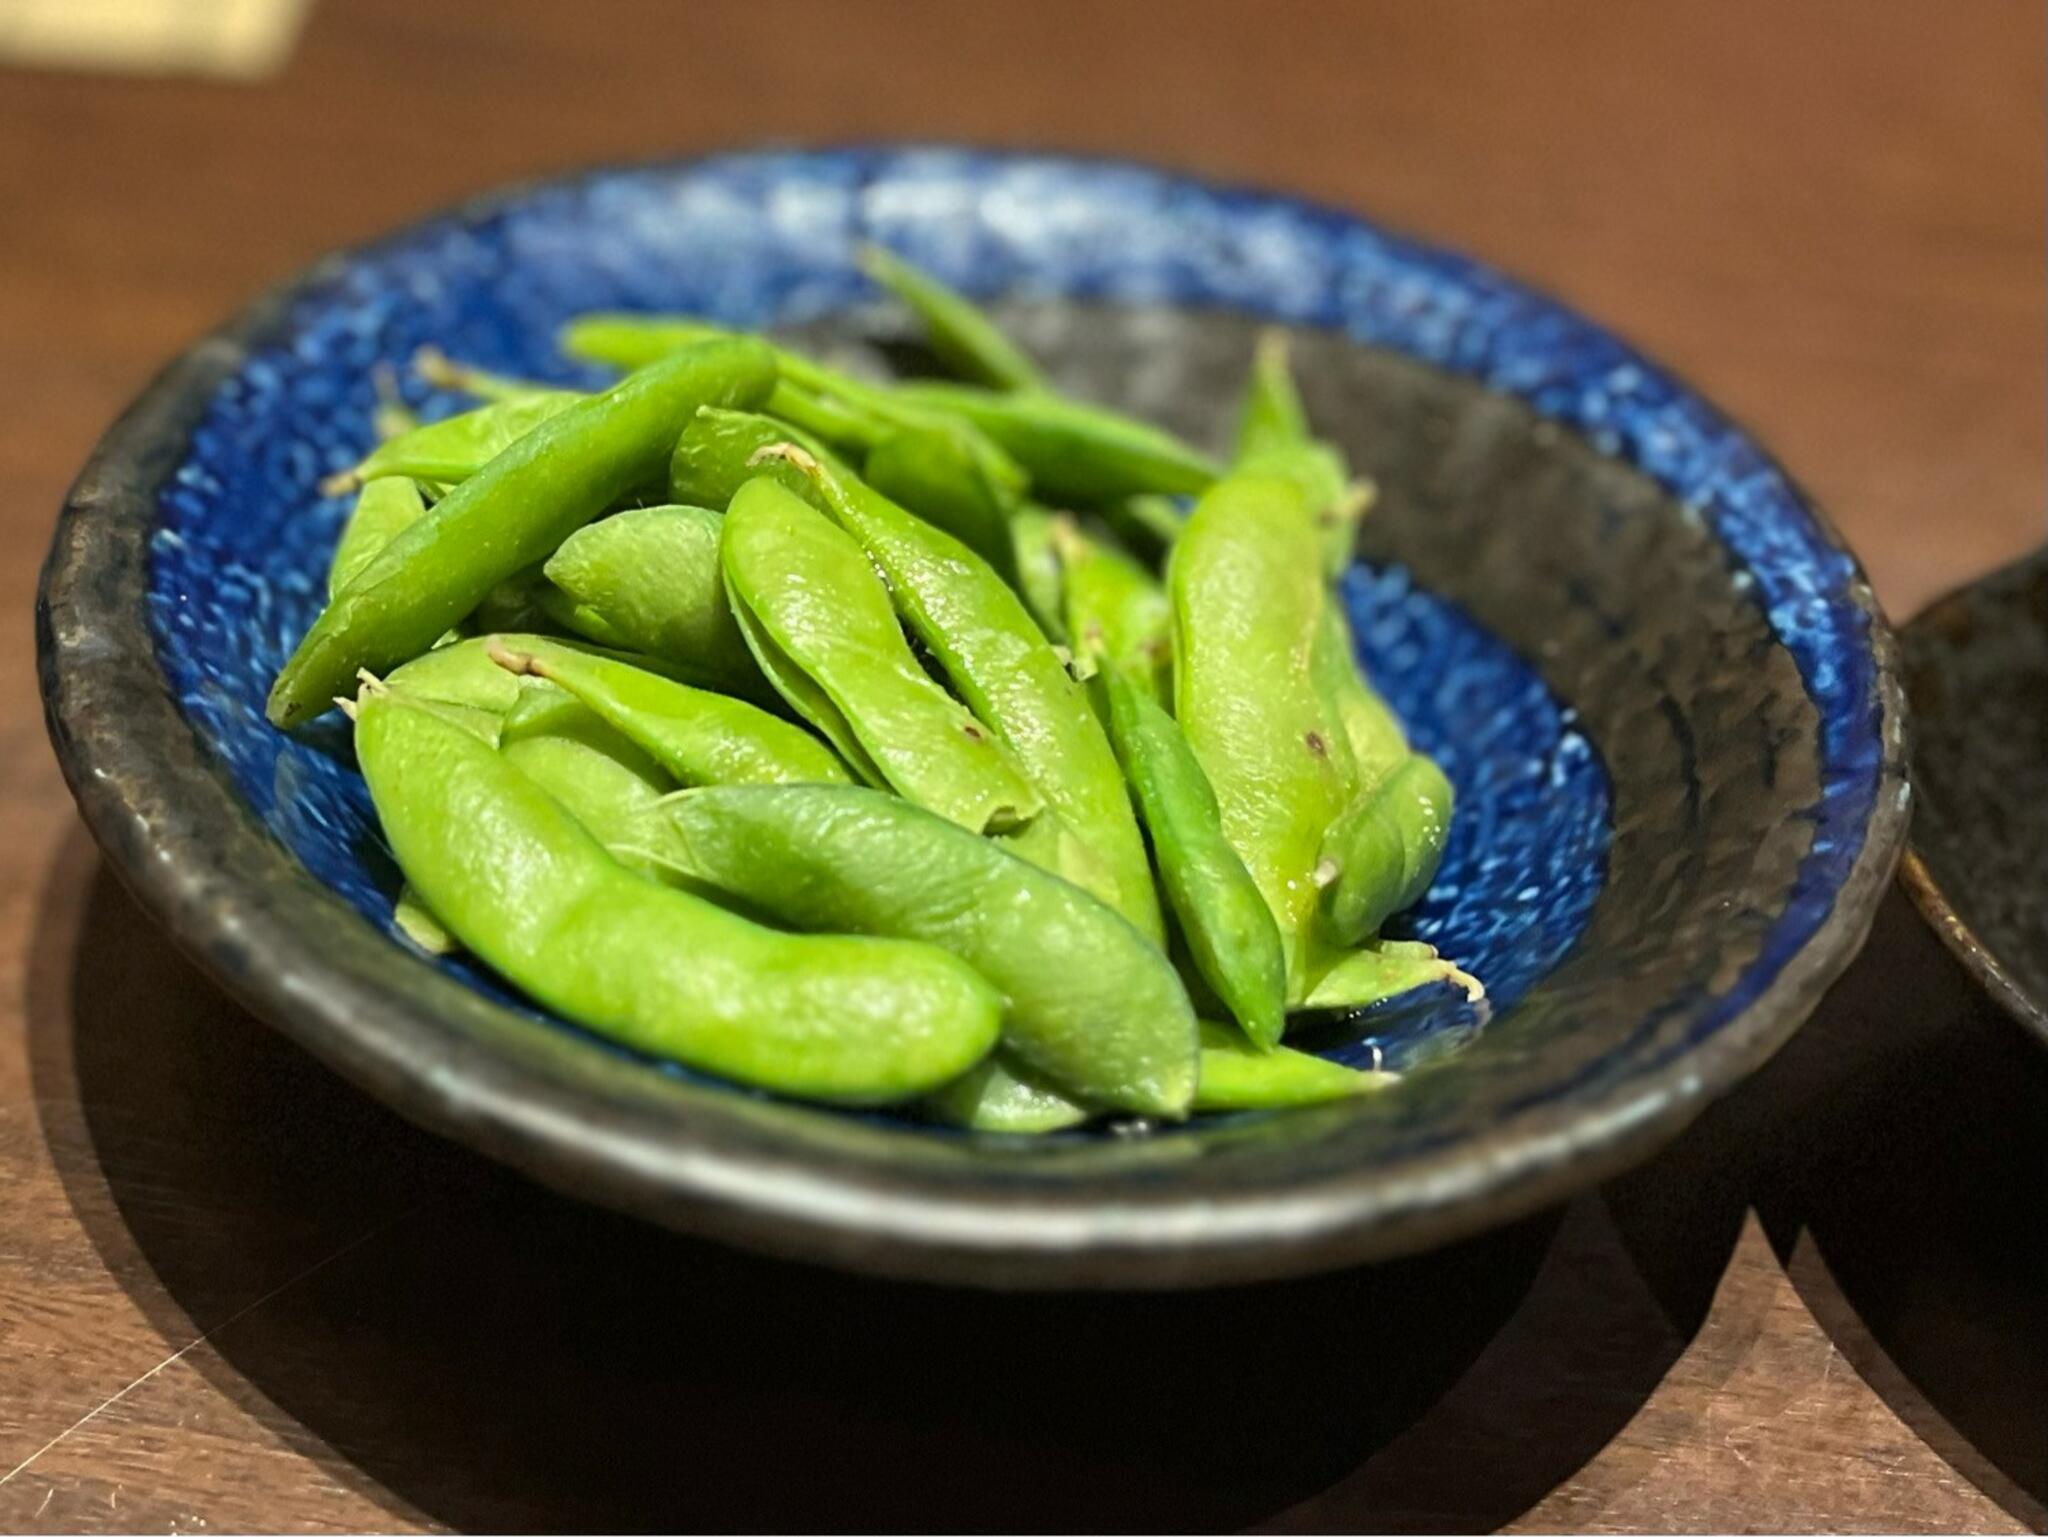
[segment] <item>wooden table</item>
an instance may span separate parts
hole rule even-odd
[[[1896,898],[1861,961],[1780,1059],[1647,1168],[1523,1226],[1424,1259],[1292,1285],[1184,1298],[994,1298],[856,1281],[724,1253],[566,1202],[408,1128],[233,1007],[174,953],[109,878],[75,820],[44,744],[26,650],[35,570],[61,491],[97,433],[161,360],[252,292],[322,252],[493,182],[591,161],[782,137],[932,136],[1122,152],[1350,203],[1499,261],[1618,326],[1753,424],[1840,520],[1898,615],[2043,536],[2043,21],[2038,3],[1366,4],[721,0],[507,4],[326,0],[285,76],[255,87],[0,73],[0,607],[19,648],[0,677],[0,959],[0,1527],[17,1530],[855,1526],[2005,1530],[2048,1522],[2048,1059],[1984,1004]]]

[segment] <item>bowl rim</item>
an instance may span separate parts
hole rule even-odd
[[[2043,1044],[2048,1046],[2048,1001],[2028,991],[1962,916],[1935,877],[1921,849],[1922,839],[1916,834],[1902,855],[1898,879],[1920,914],[1956,958],[1998,1004]],[[1901,630],[1902,649],[1917,627],[1936,619],[1940,612],[1966,604],[1983,590],[2000,583],[2015,580],[2037,568],[2048,567],[2048,545],[2043,545],[1945,592],[1921,609]]]
[[[339,966],[321,927],[346,908],[256,822],[180,709],[160,668],[144,599],[158,491],[218,385],[284,329],[297,302],[425,224],[482,221],[540,193],[625,174],[681,174],[734,156],[964,153],[989,162],[1127,169],[1225,198],[1250,197],[1492,274],[1493,269],[1333,207],[1114,158],[889,143],[746,148],[593,167],[502,185],[325,256],[256,299],[166,365],[102,437],[66,498],[39,581],[36,609],[38,675],[52,744],[87,827],[121,880],[182,949],[243,1005],[419,1125],[466,1142],[554,1187],[662,1222],[765,1251],[881,1274],[1002,1287],[1181,1286],[1256,1279],[1411,1253],[1527,1213],[1644,1158],[1779,1048],[1862,946],[1901,853],[1908,819],[1906,720],[1897,644],[1864,574],[1830,519],[1740,423],[1709,407],[1765,459],[1846,563],[1843,593],[1863,613],[1880,752],[1863,844],[1818,926],[1747,1005],[1668,1061],[1598,1095],[1538,1107],[1487,1133],[1385,1168],[1365,1164],[1305,1177],[1284,1190],[1203,1190],[1198,1198],[1106,1202],[1089,1187],[962,1188],[909,1173],[854,1179],[789,1153],[722,1108],[678,1119],[640,1080],[661,1077],[573,1043],[576,1060],[546,1047],[517,1056],[482,1049],[450,1027],[453,1015],[501,1008],[435,971],[430,1007],[374,969]],[[1705,398],[1615,334],[1526,284],[1509,284],[1652,368],[1688,399]]]

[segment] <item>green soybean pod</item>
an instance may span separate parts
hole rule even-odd
[[[757,467],[753,459],[763,448],[779,441],[795,441],[821,457],[829,452],[822,444],[791,427],[760,414],[703,408],[681,434],[671,459],[671,492],[680,499],[695,500],[723,509],[743,485],[777,469],[775,465]],[[743,606],[733,606],[727,601],[747,649],[776,693],[819,731],[864,782],[879,785],[888,781],[869,757],[852,726],[826,692],[781,651],[777,642]],[[822,509],[822,499],[810,483],[792,472],[779,476],[782,484]]]
[[[728,337],[735,333],[691,316],[619,312],[592,312],[574,317],[562,327],[557,340],[562,352],[569,357],[631,371],[642,368],[684,349],[710,340]]]
[[[535,686],[535,680],[523,680],[506,672],[491,659],[490,650],[501,644],[516,649],[546,642],[545,637],[528,632],[466,638],[433,648],[385,675],[384,684],[413,698],[463,705],[503,716],[519,703],[522,695]]]
[[[765,398],[775,381],[773,356],[757,342],[720,342],[686,350],[630,377],[602,395],[584,399],[529,431],[443,498],[427,515],[385,546],[316,620],[273,685],[267,712],[273,725],[290,726],[317,713],[364,668],[379,670],[419,655],[478,605],[497,583],[545,560],[566,538],[626,491],[653,479],[694,410],[707,403],[750,404]]]
[[[403,937],[425,953],[436,956],[450,955],[460,951],[460,945],[428,908],[410,883],[403,884],[394,904],[392,927]]]
[[[894,429],[866,453],[862,477],[882,495],[961,540],[1008,579],[1015,575],[1015,552],[1009,525],[1017,500],[991,476],[962,434],[937,427]]]
[[[1040,1135],[1081,1125],[1099,1113],[1022,1068],[1000,1048],[968,1072],[926,1098],[922,1107],[936,1120],[970,1130],[1007,1135]]]
[[[465,479],[525,434],[591,397],[579,391],[548,390],[492,403],[415,428],[380,444],[351,469],[333,478],[322,488],[342,489],[398,474],[434,484],[455,484]]]
[[[555,622],[549,606],[556,598],[544,575],[541,563],[537,561],[494,584],[479,601],[461,627],[465,634],[519,632],[544,629]]]
[[[639,817],[651,809],[674,786],[651,759],[585,709],[581,718],[556,719],[549,727],[508,730],[500,749],[506,759],[556,799],[595,840],[608,845],[630,837]]]
[[[1155,567],[1162,564],[1167,553],[1178,538],[1185,520],[1175,498],[1157,494],[1144,494],[1106,503],[1095,510],[1132,555]]]
[[[1065,626],[1062,564],[1053,538],[1060,515],[1032,502],[1020,505],[1011,519],[1014,585],[1047,639],[1064,644],[1068,638]]]
[[[1282,1046],[1268,1050],[1252,1044],[1236,1026],[1200,1021],[1199,1073],[1192,1108],[1198,1113],[1294,1108],[1337,1101],[1389,1087],[1399,1079],[1394,1073],[1357,1070]],[[967,1074],[928,1097],[924,1108],[939,1120],[971,1130],[1001,1134],[1041,1135],[1078,1126],[1100,1113],[1026,1072],[999,1049]]]
[[[449,702],[406,688],[406,696],[513,757],[526,739],[544,732],[557,737],[576,737],[575,753],[617,750],[622,761],[603,765],[614,777],[644,774],[643,797],[635,809],[644,808],[672,787],[649,760],[631,760],[634,749],[616,736],[601,744],[590,732],[605,733],[605,728],[577,701],[546,684],[526,688],[506,710],[493,698],[483,703]],[[428,954],[446,955],[462,948],[409,883],[404,884],[394,906],[393,927]],[[619,830],[620,822],[587,816],[590,795],[603,791],[605,774],[578,774],[562,794],[563,776],[576,761],[573,757],[558,770],[563,754],[548,754],[537,776],[599,837]],[[431,687],[433,680],[422,674],[421,685]],[[398,687],[398,673],[385,686]],[[454,690],[475,696],[475,690]],[[624,766],[630,759],[637,768]]]
[[[1485,1001],[1485,988],[1479,979],[1438,954],[1432,946],[1422,942],[1380,940],[1324,958],[1301,1007],[1315,1010],[1364,1008],[1431,984],[1446,983],[1460,988],[1474,1004]]]
[[[844,447],[865,449],[891,429],[894,417],[888,413],[883,390],[789,349],[775,347],[779,379],[763,410],[801,429]],[[560,332],[560,346],[568,356],[623,369],[644,367],[690,345],[743,335],[692,316],[595,311],[572,319]]]
[[[1447,839],[1454,803],[1453,787],[1430,758],[1416,753],[1369,790],[1362,792],[1330,826],[1322,842],[1316,878],[1322,888],[1321,915],[1326,936],[1340,946],[1356,945],[1377,931],[1386,918],[1419,900],[1435,876]]]
[[[1003,1047],[1015,1061],[1062,1091],[1109,1108],[1174,1118],[1185,1113],[1196,1077],[1194,1016],[1179,978],[1162,951],[1118,913],[1071,884],[904,800],[855,786],[725,787],[682,793],[666,801],[635,848],[661,866],[723,892],[798,929],[888,935],[931,943],[961,956],[1005,995]]]
[[[373,436],[380,443],[409,432],[420,424],[417,414],[401,395],[396,374],[389,364],[380,362],[372,367],[371,376],[375,398],[371,418]]]
[[[1239,463],[1267,451],[1292,449],[1312,440],[1313,436],[1291,367],[1288,335],[1275,327],[1262,330],[1254,345],[1253,359],[1240,408],[1232,460]]]
[[[1031,477],[999,445],[959,413],[913,402],[898,389],[872,383],[786,348],[775,348],[780,379],[763,410],[808,434],[795,439],[815,453],[819,440],[864,454],[898,433],[941,434],[953,440],[972,460],[981,477],[1002,497],[1012,502],[1026,491]],[[692,317],[601,314],[581,316],[563,329],[562,346],[573,355],[618,366],[641,366],[681,347],[735,334]],[[722,507],[737,483],[729,471],[715,480],[683,475],[671,481],[676,500],[695,500]]]
[[[783,652],[765,628],[743,606],[734,611],[759,668],[783,700],[803,719],[811,724],[851,768],[861,782],[875,786],[887,786],[886,774],[871,760],[853,727],[827,693]]]
[[[1095,890],[1155,941],[1163,944],[1164,928],[1146,854],[1112,749],[1087,699],[1018,596],[997,572],[956,539],[909,514],[836,465],[785,445],[768,450],[763,463],[781,457],[812,485],[838,523],[856,538],[886,578],[897,610],[938,661],[961,699],[1004,742],[1060,821],[1087,846],[1107,881]]]
[[[515,648],[508,645],[492,648],[491,659],[511,673],[548,680],[683,784],[851,782],[851,775],[835,754],[809,733],[746,702],[683,684],[616,659],[543,642]]]
[[[758,462],[762,451],[779,443],[793,443],[820,460],[831,458],[830,450],[815,438],[761,413],[705,408],[698,411],[680,434],[670,461],[670,491],[675,500],[723,510],[743,485],[767,473],[823,511],[823,496],[798,474],[780,470],[776,464]]]
[[[1043,375],[1027,355],[999,329],[977,305],[933,276],[877,244],[863,245],[856,260],[864,273],[908,306],[923,322],[932,351],[953,372],[973,382],[1005,390],[1033,390],[1047,387]]]
[[[612,624],[602,612],[586,604],[580,603],[543,577],[531,594],[532,602],[540,617],[565,634],[610,650],[629,652],[637,649],[626,635]]]
[[[1175,716],[1216,795],[1224,834],[1256,882],[1279,928],[1287,960],[1288,998],[1299,998],[1306,983],[1307,949],[1318,893],[1313,877],[1324,832],[1346,806],[1348,775],[1332,747],[1336,730],[1315,683],[1311,660],[1325,598],[1316,530],[1299,491],[1291,482],[1270,477],[1232,476],[1201,499],[1172,554],[1168,582],[1174,613]]]
[[[759,694],[761,679],[728,603],[718,554],[721,514],[698,506],[665,505],[628,510],[589,524],[571,534],[545,564],[545,574],[567,597],[601,623],[607,634],[588,637],[659,657],[705,685],[749,695]],[[587,621],[570,620],[570,627],[588,636]]]
[[[1379,1071],[1361,1071],[1291,1048],[1264,1049],[1251,1042],[1237,1028],[1205,1021],[1201,1022],[1201,1075],[1194,1108],[1206,1112],[1293,1108],[1345,1099],[1384,1088],[1398,1081],[1398,1074]]]
[[[535,380],[501,374],[453,359],[434,346],[423,346],[415,350],[412,362],[413,372],[431,387],[469,395],[487,402],[513,400],[558,392],[558,388]]]
[[[1205,490],[1221,473],[1215,460],[1169,433],[1137,418],[1049,394],[1031,393],[1007,394],[965,385],[919,382],[896,386],[892,397],[902,403],[955,414],[970,422],[1024,468],[1038,494],[1055,501],[1085,504],[1112,501],[1144,493],[1195,494]]]
[[[1174,720],[1155,699],[1114,665],[1105,665],[1095,681],[1106,697],[1111,738],[1151,840],[1160,879],[1196,968],[1260,1049],[1275,1048],[1284,1030],[1287,987],[1286,962],[1280,932],[1262,894],[1224,834],[1216,797]]]
[[[340,534],[329,566],[328,593],[330,599],[364,569],[384,546],[426,515],[427,507],[416,482],[405,476],[392,476],[370,481],[357,492],[355,504]]]
[[[720,551],[732,600],[772,638],[779,652],[824,692],[888,783],[905,797],[975,832],[1012,828],[1038,814],[1045,802],[991,731],[928,676],[911,651],[881,578],[855,538],[771,478],[744,485],[727,510]]]
[[[781,378],[762,409],[764,413],[788,423],[806,433],[842,449],[865,450],[894,430],[888,423],[838,397],[801,386],[786,378]]]
[[[1314,682],[1328,714],[1339,726],[1332,743],[1347,777],[1347,797],[1371,789],[1408,758],[1409,750],[1402,723],[1365,678],[1359,666],[1351,629],[1340,600],[1333,593],[1323,606],[1311,660]]]
[[[1326,572],[1334,578],[1351,560],[1358,524],[1373,499],[1370,482],[1354,481],[1344,455],[1334,445],[1314,437],[1291,370],[1286,333],[1268,329],[1258,340],[1241,410],[1232,472],[1271,474],[1291,479],[1303,490],[1322,532]]]
[[[932,946],[878,937],[779,934],[627,869],[605,851],[557,801],[498,752],[392,691],[366,692],[357,709],[356,750],[393,854],[424,900],[466,947],[544,1005],[631,1048],[779,1092],[844,1104],[885,1104],[925,1094],[969,1070],[995,1042],[1001,997],[964,962]]]
[[[1065,609],[1065,626],[1077,655],[1101,658],[1156,692],[1165,681],[1171,658],[1172,607],[1160,580],[1123,552],[1083,534],[1070,518],[1054,523],[1052,538],[1060,561]]]
[[[781,384],[765,407],[771,414],[802,418],[818,401],[849,434],[848,444],[866,447],[885,426],[916,414],[894,405],[886,387],[874,385],[779,345],[775,350]],[[560,347],[569,356],[626,370],[643,367],[681,349],[715,339],[730,339],[742,334],[689,315],[593,312],[573,318],[559,333]],[[792,391],[811,398],[797,400]]]

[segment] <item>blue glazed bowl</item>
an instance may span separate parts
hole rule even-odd
[[[1860,944],[1899,853],[1906,807],[1893,646],[1861,573],[1824,521],[1745,433],[1613,336],[1485,268],[1323,208],[1113,163],[914,147],[750,154],[591,174],[499,194],[320,264],[173,363],[99,445],[59,522],[38,610],[41,675],[54,743],[90,827],[140,898],[230,990],[327,1061],[416,1119],[577,1194],[773,1251],[877,1271],[1000,1285],[1194,1284],[1285,1273],[1411,1250],[1508,1218],[1643,1157],[1787,1037]],[[1441,876],[1407,924],[1489,982],[1490,1019],[1445,989],[1308,1033],[1316,1050],[1414,1069],[1395,1093],[1314,1111],[1223,1118],[1153,1135],[994,1139],[800,1106],[638,1059],[531,1008],[465,961],[428,962],[387,932],[396,879],[337,721],[286,738],[262,720],[267,684],[315,612],[343,507],[315,489],[369,441],[373,365],[402,365],[422,343],[497,368],[574,379],[551,342],[561,320],[588,308],[682,308],[872,362],[904,337],[849,261],[858,240],[881,239],[995,305],[1063,383],[1219,443],[1258,327],[1290,326],[1312,415],[1382,487],[1343,588],[1368,670],[1457,784],[1460,811]]]

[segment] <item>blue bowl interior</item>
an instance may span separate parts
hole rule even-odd
[[[1663,1057],[1711,1033],[1758,995],[1823,921],[1858,854],[1877,790],[1882,746],[1865,612],[1852,598],[1856,574],[1776,470],[1729,424],[1612,339],[1483,269],[1288,200],[1220,190],[1129,167],[934,150],[743,155],[684,166],[603,173],[425,224],[342,263],[298,299],[277,337],[222,383],[163,491],[149,577],[158,658],[186,716],[252,810],[307,870],[383,929],[398,885],[337,716],[287,738],[262,719],[268,683],[319,607],[328,555],[347,507],[315,489],[370,442],[374,366],[403,366],[423,343],[497,369],[595,383],[554,353],[556,327],[589,308],[679,309],[744,326],[798,326],[809,336],[860,335],[873,295],[848,260],[857,241],[878,238],[974,293],[1009,296],[1038,338],[1114,332],[1121,350],[1108,387],[1099,369],[1075,381],[1213,440],[1224,430],[1253,321],[1281,322],[1415,361],[1406,366],[1561,424],[1656,493],[1660,519],[1700,551],[1749,645],[1769,645],[1812,748],[1783,782],[1791,807],[1768,806],[1769,764],[1732,799],[1750,818],[1802,820],[1798,851],[1760,900],[1736,962],[1703,963],[1642,1005]],[[1638,796],[1620,818],[1606,739],[1580,716],[1578,686],[1605,663],[1539,655],[1540,637],[1516,632],[1514,575],[1465,579],[1421,514],[1370,424],[1343,423],[1390,492],[1361,559],[1341,584],[1368,671],[1458,788],[1459,812],[1439,881],[1402,925],[1485,978],[1497,1024],[1587,936],[1616,849],[1640,848],[1647,872],[1657,839],[1714,816],[1715,774],[1676,797]],[[1439,988],[1309,1038],[1347,1061],[1412,1066],[1470,1038],[1479,1019],[1456,993]],[[517,1003],[488,973],[460,959],[435,962],[483,992]],[[1583,997],[1567,988],[1531,1018],[1561,1029]],[[1601,615],[1611,645],[1633,624],[1586,597],[1572,613]],[[1560,1095],[1597,1068],[1591,1058],[1530,1093]],[[459,405],[407,381],[407,395],[431,415]],[[1631,944],[1655,941],[1655,913],[1639,913]]]

